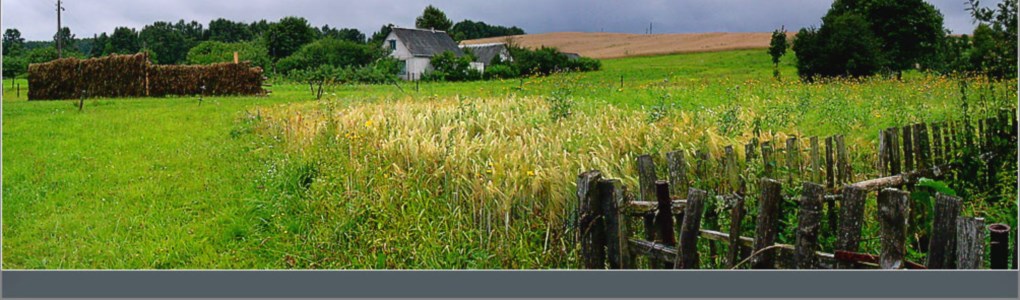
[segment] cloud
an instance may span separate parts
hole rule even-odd
[[[210,20],[221,17],[248,22],[264,19],[272,21],[290,15],[306,17],[314,26],[350,27],[369,34],[388,23],[413,27],[414,18],[429,4],[439,7],[454,21],[469,19],[493,24],[518,26],[530,33],[565,31],[595,31],[645,33],[650,24],[655,33],[722,32],[766,32],[785,25],[791,31],[802,27],[817,26],[832,2],[813,0],[689,0],[683,1],[663,0],[597,1],[575,0],[492,0],[488,1],[464,0],[402,1],[393,0],[365,1],[289,0],[285,1],[263,0],[233,1],[183,0],[155,0],[145,1],[123,0],[64,0],[63,24],[79,37],[88,37],[101,32],[112,32],[117,25],[140,28],[155,21],[195,20],[207,24]],[[18,28],[28,40],[49,40],[56,28],[54,1],[12,0],[2,2],[2,27]],[[945,26],[956,33],[970,33],[974,26],[962,0],[929,0],[945,15]]]

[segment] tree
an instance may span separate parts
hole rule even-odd
[[[21,34],[19,30],[12,28],[10,28],[5,30],[2,41],[2,55],[6,56],[19,53],[24,47],[25,39],[21,37]]]
[[[14,78],[20,74],[26,73],[27,69],[27,62],[24,56],[18,55],[4,55],[2,61],[2,73],[3,77],[8,78]]]
[[[526,33],[523,30],[515,26],[509,28],[504,26],[490,25],[483,22],[476,22],[469,20],[464,20],[453,25],[449,33],[457,41],[465,40],[516,35],[521,35]]]
[[[266,32],[266,39],[268,48],[272,57],[277,60],[289,56],[305,45],[315,40],[316,36],[315,28],[311,27],[306,19],[298,17],[285,17],[278,22],[271,24]]]
[[[856,77],[869,76],[879,72],[886,64],[887,59],[880,48],[881,40],[872,33],[868,23],[862,16],[855,14],[846,14],[829,18],[820,29],[803,29],[796,35],[793,46],[797,59],[798,74],[806,81],[812,81],[818,77]]]
[[[417,17],[415,23],[416,27],[420,29],[431,29],[443,31],[447,31],[452,27],[453,23],[442,11],[432,5],[428,5],[421,16]]]
[[[978,0],[968,0],[968,10],[979,25],[975,30],[973,39],[974,43],[974,51],[977,55],[971,55],[973,66],[989,76],[1000,78],[1017,78],[1018,29],[1017,18],[1018,0],[1002,0],[995,9],[982,7]]]
[[[259,37],[264,35],[269,29],[270,23],[263,19],[256,22],[251,23],[249,26],[250,31],[253,37]]]
[[[232,21],[222,18],[221,18],[210,21],[208,31],[209,36],[208,40],[229,43],[252,40],[253,36],[251,28],[245,23]]]
[[[107,49],[104,49],[105,54],[110,54],[114,53],[121,54],[133,54],[138,52],[141,48],[141,43],[138,32],[135,29],[126,27],[117,27],[109,38],[109,44]]]
[[[139,33],[139,39],[143,44],[143,48],[151,50],[155,55],[152,60],[160,64],[176,64],[182,62],[186,57],[188,49],[188,39],[178,30],[174,26],[167,22],[158,21],[150,25],[145,26]]]
[[[205,41],[190,49],[187,55],[187,64],[209,64],[229,62],[233,62],[233,53],[237,51],[241,61],[249,61],[255,66],[261,67],[264,69],[270,65],[271,59],[265,46],[254,41],[230,43],[226,43],[215,41]]]
[[[333,38],[341,40],[345,40],[360,43],[365,43],[366,41],[365,35],[357,29],[349,28],[332,28],[328,25],[324,25],[320,31],[322,38]]]
[[[103,56],[108,54],[110,49],[110,37],[104,32],[93,37],[93,52],[92,50],[89,56],[93,58]]]
[[[857,14],[865,20],[873,35],[880,39],[880,49],[888,58],[886,67],[892,71],[900,72],[911,68],[935,55],[938,45],[945,36],[943,28],[943,16],[934,6],[922,0],[836,0],[822,22],[846,14]]]
[[[785,55],[788,47],[786,28],[783,28],[773,31],[768,52],[772,58],[772,61],[774,65],[773,75],[778,80],[780,79],[779,62],[780,64],[781,57]]]
[[[384,56],[383,48],[372,45],[368,45],[345,40],[330,38],[326,38],[308,44],[304,46],[292,55],[278,61],[277,66],[280,73],[287,73],[293,70],[302,70],[311,68],[321,65],[327,65],[344,68],[349,67],[358,67],[367,65]]]
[[[55,40],[59,39],[62,49],[75,49],[76,37],[70,30],[69,27],[63,27],[54,37]]]
[[[381,27],[379,31],[373,33],[369,41],[370,44],[377,45],[383,42],[383,40],[392,32],[392,28],[396,26],[392,24],[388,24]]]

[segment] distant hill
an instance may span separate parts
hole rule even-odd
[[[549,33],[512,36],[519,45],[530,48],[545,46],[555,47],[564,52],[578,53],[585,57],[600,58],[612,58],[680,53],[703,52],[745,49],[763,49],[768,47],[772,33],[704,33],[682,34],[650,34],[599,33],[577,32],[556,32]],[[479,44],[505,41],[507,37],[490,38],[462,41],[461,44]]]

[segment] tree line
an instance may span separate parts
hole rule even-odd
[[[394,25],[383,25],[380,30],[368,36],[357,29],[332,27],[327,24],[320,27],[313,26],[304,18],[291,16],[275,21],[261,20],[249,23],[234,21],[223,18],[212,20],[207,25],[194,21],[181,20],[174,22],[158,21],[138,29],[124,26],[117,27],[110,33],[104,32],[84,39],[74,35],[69,27],[62,28],[54,37],[54,41],[26,41],[15,27],[6,29],[3,36],[3,76],[12,77],[26,73],[28,64],[45,62],[58,58],[54,42],[59,39],[63,47],[63,56],[80,58],[97,57],[113,54],[147,53],[155,64],[203,64],[231,61],[233,52],[237,51],[243,59],[272,73],[286,73],[292,70],[303,69],[322,64],[328,64],[334,67],[354,67],[367,66],[384,56],[380,45]],[[454,24],[438,9],[429,5],[416,22],[416,27],[448,31],[457,40],[520,34],[526,33],[516,26],[507,27],[466,20]]]
[[[920,70],[943,74],[980,74],[995,78],[1017,78],[1017,0],[1003,0],[994,7],[985,7],[977,0],[969,0],[965,5],[977,26],[972,35],[953,35],[943,27],[943,15],[934,6],[921,0],[835,0],[823,19],[820,28],[803,28],[793,37],[792,48],[796,56],[796,66],[801,79],[808,82],[831,77],[864,77],[879,74],[900,78],[905,70]],[[769,51],[777,68],[774,73],[778,79],[778,59],[784,55],[788,44],[785,30],[774,31]]]

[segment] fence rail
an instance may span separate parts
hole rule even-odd
[[[985,186],[995,186],[995,174],[1007,155],[1016,155],[1017,111],[1001,111],[996,117],[976,121],[979,127],[971,127],[969,122],[922,123],[880,131],[876,166],[880,177],[856,181],[844,138],[840,135],[824,138],[824,152],[818,137],[810,137],[807,152],[796,137],[787,138],[784,149],[774,149],[772,140],[745,144],[745,163],[741,164],[732,146],[726,146],[716,168],[710,168],[712,160],[707,151],[695,151],[692,163],[688,163],[683,150],[666,153],[667,180],[658,180],[653,157],[649,155],[638,156],[636,163],[639,182],[636,194],[629,193],[620,180],[604,178],[600,170],[587,171],[578,177],[578,231],[583,267],[593,269],[629,269],[638,267],[638,257],[646,257],[648,268],[702,269],[702,261],[715,262],[720,248],[726,248],[724,263],[710,264],[727,268],[841,269],[862,268],[902,269],[975,269],[983,267],[985,231],[991,236],[991,268],[1006,268],[1009,252],[1009,225],[993,224],[986,227],[984,218],[963,216],[960,197],[938,193],[934,199],[932,224],[915,224],[929,229],[925,262],[913,262],[906,259],[911,218],[910,192],[921,177],[942,178],[958,175],[978,180]],[[861,253],[862,229],[866,220],[865,203],[871,194],[877,198],[875,214],[869,217],[877,222],[881,253]],[[795,244],[777,244],[777,237],[785,225],[780,221],[788,213],[796,213]],[[751,199],[757,204],[753,236],[740,236]],[[760,161],[762,167],[755,193],[749,193],[750,164]],[[800,192],[793,202],[795,207],[784,207],[784,181],[787,188],[799,184]],[[963,167],[972,154],[986,161],[980,177],[977,169]],[[836,237],[832,253],[820,252],[819,241],[821,236]],[[628,218],[641,217],[643,237],[637,238]],[[729,232],[724,232],[718,220],[729,217]],[[719,211],[728,212],[728,216],[720,216]]]

